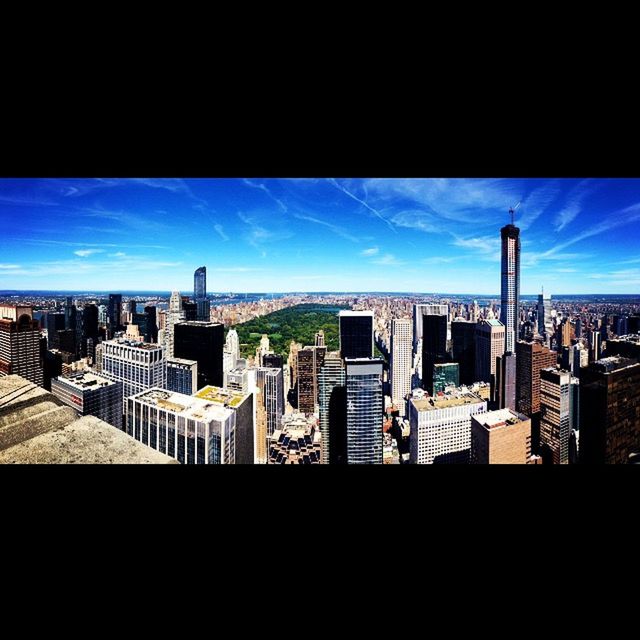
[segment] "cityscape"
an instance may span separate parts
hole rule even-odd
[[[162,464],[499,465],[634,464],[640,459],[640,181],[605,179],[247,179],[0,179],[0,464]]]

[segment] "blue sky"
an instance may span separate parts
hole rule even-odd
[[[0,179],[0,289],[144,290],[192,290],[195,267],[207,265],[209,292],[281,291],[398,291],[499,294],[500,280],[500,229],[508,220],[508,207],[522,202],[515,214],[522,238],[522,294],[538,293],[542,284],[550,293],[640,293],[640,179],[211,179]]]

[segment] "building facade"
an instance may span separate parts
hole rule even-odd
[[[513,224],[509,224],[501,229],[501,298],[500,319],[505,328],[505,351],[514,352],[516,339],[519,334],[520,265],[520,254],[521,250],[520,237],[520,229]]]
[[[345,368],[339,352],[331,352],[326,355],[319,377],[319,405],[320,427],[323,442],[322,453],[322,461],[324,465],[330,463],[331,439],[333,434],[340,430],[341,415],[336,414],[336,399],[339,392],[335,392],[336,388],[345,389]],[[339,445],[334,442],[335,447]]]
[[[167,390],[188,395],[194,395],[198,389],[197,383],[198,381],[198,366],[197,361],[178,358],[167,358],[167,379],[166,386]]]
[[[373,311],[350,311],[344,310],[339,312],[339,320],[340,350],[342,358],[373,358],[374,348],[374,315]]]
[[[306,416],[301,413],[294,413],[283,416],[280,428],[276,429],[270,437],[268,461],[269,464],[320,464],[322,447],[321,440],[321,433],[318,427],[316,418],[312,416]]]
[[[43,386],[44,376],[40,351],[40,330],[38,321],[33,319],[32,307],[3,304],[0,307],[0,376],[16,374],[39,386]]]
[[[181,322],[174,325],[174,357],[197,361],[198,365],[198,389],[208,385],[217,386],[223,386],[223,360],[224,328],[223,324],[208,322]]]
[[[473,415],[471,422],[471,464],[529,464],[531,459],[531,420],[527,416],[515,412],[508,408],[504,408],[499,410]]]
[[[391,360],[390,364],[391,374],[391,394],[392,402],[398,409],[402,417],[406,414],[406,398],[411,390],[412,364],[412,336],[411,321],[407,319],[399,319],[393,318],[391,324]]]
[[[571,372],[550,368],[540,370],[540,443],[544,460],[553,464],[569,464],[569,443],[571,432]]]

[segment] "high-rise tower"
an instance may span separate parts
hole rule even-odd
[[[500,320],[505,326],[505,351],[515,351],[515,342],[518,337],[520,284],[520,229],[514,225],[513,221],[501,229],[501,239],[502,243],[501,254],[501,299]]]
[[[210,321],[210,309],[209,302],[207,298],[206,283],[206,266],[201,266],[194,273],[194,298],[197,308],[196,319],[199,321]]]
[[[407,319],[399,319],[393,318],[391,325],[391,393],[393,403],[399,411],[401,416],[405,416],[405,397],[411,392],[411,364],[412,334],[411,321]]]

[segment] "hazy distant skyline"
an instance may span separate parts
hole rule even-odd
[[[635,293],[640,291],[640,180],[632,179],[171,179],[0,179],[0,290],[148,291],[193,290],[193,270],[206,265],[208,292],[438,292],[456,294],[498,295],[500,287],[500,228],[509,221],[508,208],[522,201],[516,213],[516,225],[522,229],[521,293],[535,295],[543,285],[551,295],[572,294]]]

